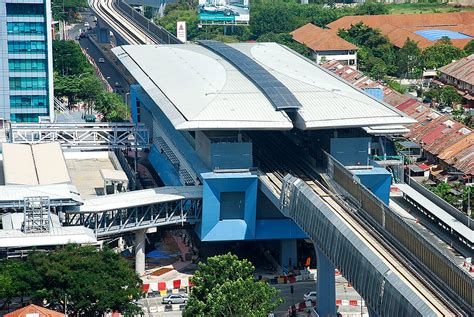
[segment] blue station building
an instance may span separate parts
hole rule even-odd
[[[137,81],[131,88],[132,120],[148,125],[152,145],[148,159],[166,186],[203,185],[202,219],[195,227],[195,231],[201,241],[265,241],[279,246],[279,260],[284,267],[298,262],[297,240],[306,238],[305,234],[291,219],[284,216],[280,210],[281,182],[286,173],[299,173],[303,169],[319,173],[325,151],[350,168],[358,178],[387,204],[392,174],[372,161],[373,156],[393,156],[395,149],[386,136],[406,132],[404,125],[415,122],[375,97],[371,96],[321,68],[311,61],[276,43],[245,43],[227,44],[211,41],[203,41],[198,44],[122,46],[112,50]]]

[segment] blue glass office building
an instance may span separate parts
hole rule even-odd
[[[48,120],[52,121],[54,116],[53,99],[52,43],[51,20],[51,0],[7,0],[0,2],[0,52],[1,56],[0,67],[0,119],[4,121],[21,122],[35,122]]]

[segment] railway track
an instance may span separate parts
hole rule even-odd
[[[284,136],[272,137],[270,133],[258,133],[248,133],[253,140],[255,152],[260,168],[274,186],[281,189],[283,177],[289,173],[303,180],[328,206],[356,232],[359,237],[367,243],[376,253],[380,255],[391,268],[397,274],[440,316],[455,316],[462,315],[461,310],[446,299],[446,294],[442,293],[432,285],[424,268],[414,267],[413,263],[384,236],[373,226],[352,206],[345,200],[331,192],[320,183],[321,177],[316,169],[308,163],[308,159],[304,155],[297,155],[302,151],[297,146]]]
[[[99,17],[103,20],[112,28],[119,33],[122,38],[130,44],[140,45],[141,44],[158,44],[151,36],[144,32],[131,21],[127,18],[122,15],[117,13],[118,9],[115,3],[115,0],[89,0],[89,5]]]

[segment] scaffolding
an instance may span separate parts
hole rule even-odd
[[[49,197],[41,196],[36,197],[24,197],[24,218],[23,229],[22,227],[24,233],[37,233],[50,232],[52,224],[51,220],[50,205]]]

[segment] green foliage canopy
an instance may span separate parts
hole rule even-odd
[[[80,46],[72,40],[67,41],[53,40],[53,67],[54,71],[63,76],[78,76],[85,73],[92,74],[95,72],[92,66],[85,57],[81,50]]]
[[[448,64],[455,60],[462,58],[464,54],[463,50],[448,44],[436,44],[423,50],[422,55],[423,63],[426,68],[431,69],[436,69]]]
[[[472,40],[468,42],[464,48],[464,50],[466,54],[467,55],[474,54],[474,40]]]
[[[91,317],[100,316],[112,310],[118,310],[125,314],[140,313],[140,308],[132,301],[141,297],[141,280],[127,262],[119,255],[110,250],[98,251],[95,247],[89,246],[85,247],[71,245],[48,253],[31,253],[26,260],[5,260],[0,263],[0,281],[7,281],[8,297],[25,296],[32,296],[34,302],[40,305],[46,302],[54,309],[60,310],[64,309],[64,300],[67,300],[67,310],[70,315]]]
[[[273,311],[281,302],[277,297],[278,291],[274,288],[263,282],[259,281],[254,281],[252,274],[255,268],[248,260],[239,260],[236,255],[228,254],[218,256],[210,257],[206,263],[201,262],[191,281],[194,285],[189,300],[182,315],[186,317],[195,316],[243,316],[267,316],[269,312]]]

